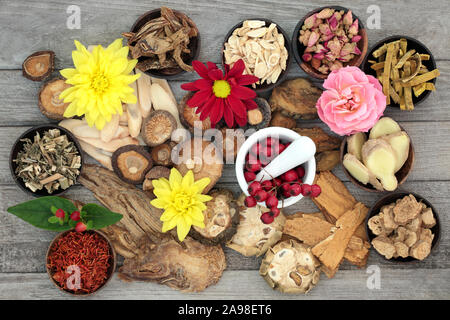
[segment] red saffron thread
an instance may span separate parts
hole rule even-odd
[[[47,263],[47,267],[53,275],[53,279],[64,289],[70,291],[74,291],[78,293],[91,293],[95,291],[105,283],[108,277],[108,269],[110,265],[111,256],[108,242],[103,237],[96,233],[84,232],[76,232],[72,231],[61,237],[55,242],[50,250]],[[80,273],[80,289],[69,289],[67,278],[72,277],[74,273],[67,273],[66,271],[69,266],[78,266]]]

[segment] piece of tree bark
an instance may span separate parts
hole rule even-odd
[[[319,127],[315,127],[311,128],[296,128],[293,130],[303,136],[307,136],[313,140],[316,145],[316,154],[324,151],[329,151],[334,150],[340,148],[341,143],[341,139],[335,136],[327,134],[324,130]]]

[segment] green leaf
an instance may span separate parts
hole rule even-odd
[[[86,229],[89,230],[91,230],[93,227],[93,221],[91,220],[89,220],[86,225]]]
[[[82,219],[86,221],[92,220],[92,229],[101,229],[116,223],[121,220],[122,216],[121,214],[113,212],[103,207],[99,206],[95,204],[88,204],[83,207],[82,212],[86,212],[85,213]]]
[[[14,215],[36,227],[43,229],[54,231],[64,231],[71,228],[68,224],[61,225],[57,224],[53,224],[49,222],[49,218],[54,215],[52,212],[52,206],[63,209],[66,212],[72,212],[78,209],[71,201],[60,197],[52,196],[48,196],[39,198],[16,205],[7,209],[8,212]]]
[[[69,220],[69,225],[71,228],[75,228],[76,224],[80,221]]]
[[[48,219],[48,222],[52,224],[59,223],[60,219],[58,217],[54,216],[50,216]]]
[[[51,208],[51,212],[55,215],[57,210],[59,209],[57,208],[56,207],[52,205]]]

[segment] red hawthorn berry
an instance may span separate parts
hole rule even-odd
[[[272,181],[270,180],[266,180],[261,183],[262,188],[266,191],[270,191],[273,187]]]
[[[275,196],[271,196],[267,198],[265,204],[266,202],[266,206],[269,208],[277,207],[278,205],[278,200]]]
[[[249,196],[245,198],[244,202],[245,206],[249,208],[254,207],[256,206],[257,202],[255,198],[251,196]]]
[[[283,181],[290,182],[297,180],[298,178],[297,174],[295,170],[292,169],[282,174],[281,178]]]
[[[297,174],[298,178],[303,178],[305,174],[305,169],[301,166],[300,166],[295,169],[295,170]]]
[[[244,171],[244,177],[247,183],[248,182],[255,180],[256,176],[257,175],[253,172],[246,171],[245,173]]]
[[[277,144],[279,144],[279,140],[275,138],[271,137],[268,137],[265,141],[264,145],[265,144],[267,146],[273,146]]]
[[[63,209],[57,209],[55,213],[55,216],[61,219],[64,219],[65,217],[65,213]]]
[[[255,181],[251,183],[248,188],[248,192],[249,192],[251,196],[255,196],[256,192],[260,190],[262,190],[261,183],[257,181]]]
[[[71,213],[70,218],[71,220],[75,221],[79,221],[81,217],[80,214],[80,212],[79,211],[75,211]]]
[[[269,214],[269,212],[266,212],[261,215],[261,221],[265,224],[271,224],[274,220],[274,216]]]
[[[280,209],[276,208],[271,208],[271,212],[275,218],[276,217],[279,216],[280,212],[281,212]]]
[[[82,222],[78,222],[75,227],[75,231],[78,232],[82,232],[86,230],[87,228],[87,226]]]
[[[273,181],[273,185],[277,187],[280,187],[282,184],[282,180],[279,178],[275,178],[271,181]]]
[[[319,185],[315,184],[311,186],[311,197],[316,197],[320,195],[321,193],[321,189]]]
[[[302,187],[302,195],[306,197],[311,195],[311,185],[307,184],[303,184]]]
[[[302,192],[302,188],[301,185],[297,184],[294,184],[290,186],[289,193],[293,196],[297,196]]]
[[[255,144],[250,148],[250,152],[255,156],[258,156],[259,155],[260,145],[261,144],[257,143]]]
[[[248,171],[252,172],[256,172],[260,170],[261,170],[261,162],[257,159],[254,161],[250,161],[246,163],[245,167]]]
[[[267,192],[261,189],[262,190],[257,191],[254,197],[255,198],[257,202],[261,202],[265,201],[268,197],[269,196]]]

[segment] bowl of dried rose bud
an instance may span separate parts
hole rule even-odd
[[[236,61],[243,59],[245,63],[245,67],[244,74],[254,75],[261,80],[251,86],[258,93],[266,92],[271,90],[285,79],[287,75],[287,71],[291,62],[291,56],[289,38],[286,32],[278,25],[269,19],[257,18],[242,21],[233,27],[226,36],[222,50],[222,63],[233,66]]]
[[[25,192],[35,197],[61,195],[74,185],[75,185],[80,174],[83,163],[83,153],[78,141],[73,134],[64,128],[54,125],[49,124],[31,128],[22,134],[15,142],[10,153],[9,164],[12,176],[17,185]]]
[[[344,66],[354,66],[358,67],[362,64],[368,49],[368,39],[366,31],[360,19],[348,9],[340,6],[331,6],[318,8],[308,13],[297,25],[294,31],[292,39],[293,54],[299,66],[309,75],[318,79],[326,79],[329,73]]]
[[[184,72],[193,72],[192,62],[198,58],[200,50],[200,35],[197,26],[187,15],[182,12],[165,7],[161,7],[147,12],[140,16],[133,25],[130,32],[125,32],[121,34],[127,39],[131,57],[138,60],[136,68],[152,77],[168,79],[175,77]]]
[[[81,296],[89,295],[96,292],[105,286],[113,276],[116,266],[116,254],[110,241],[103,233],[95,230],[88,230],[81,232],[71,230],[59,233],[51,243],[47,252],[46,261],[47,272],[51,281],[62,291],[71,294]]]
[[[321,191],[319,186],[313,184],[315,176],[316,164],[314,156],[316,149],[314,142],[308,137],[302,136],[290,129],[278,127],[270,127],[259,130],[250,136],[243,144],[239,150],[236,160],[235,170],[239,185],[246,196],[245,203],[247,207],[253,207],[258,204],[271,209],[270,219],[276,217],[279,213],[279,209],[291,206],[306,196],[315,197],[319,195]]]

